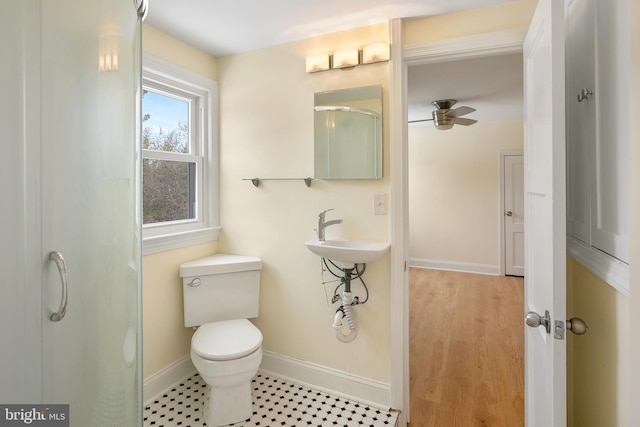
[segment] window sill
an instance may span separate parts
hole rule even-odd
[[[597,276],[621,293],[627,296],[629,295],[629,265],[608,254],[605,253],[571,236],[567,236],[567,253],[590,270]]]
[[[175,233],[160,236],[148,237],[143,239],[142,255],[147,255],[198,244],[218,240],[221,227],[210,227],[201,229]]]

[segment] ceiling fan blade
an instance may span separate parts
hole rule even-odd
[[[458,117],[477,111],[473,108],[465,106],[462,106],[455,109],[453,109],[445,113],[446,116],[453,117]]]
[[[409,124],[414,123],[429,121],[433,121],[433,118],[429,118],[431,119],[424,119],[414,120],[408,121]]]
[[[477,122],[477,120],[470,119],[466,118],[455,118],[455,124],[458,125],[468,126],[473,124]]]

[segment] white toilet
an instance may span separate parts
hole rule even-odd
[[[182,264],[180,268],[180,275],[183,279],[184,311],[185,327],[199,326],[192,337],[191,346],[191,359],[201,377],[208,385],[205,400],[204,419],[208,427],[221,426],[245,420],[252,416],[251,381],[257,372],[262,359],[262,333],[247,319],[258,317],[259,287],[261,264],[260,258],[219,254]]]

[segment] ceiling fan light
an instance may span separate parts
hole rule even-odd
[[[446,116],[446,112],[450,110],[438,110],[432,112],[432,115],[435,127],[439,130],[447,130],[452,128],[455,122],[455,118],[450,117]]]

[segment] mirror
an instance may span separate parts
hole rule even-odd
[[[314,99],[314,117],[315,121],[314,140],[314,176],[318,179],[382,179],[382,87],[379,85],[326,92],[316,93]]]

